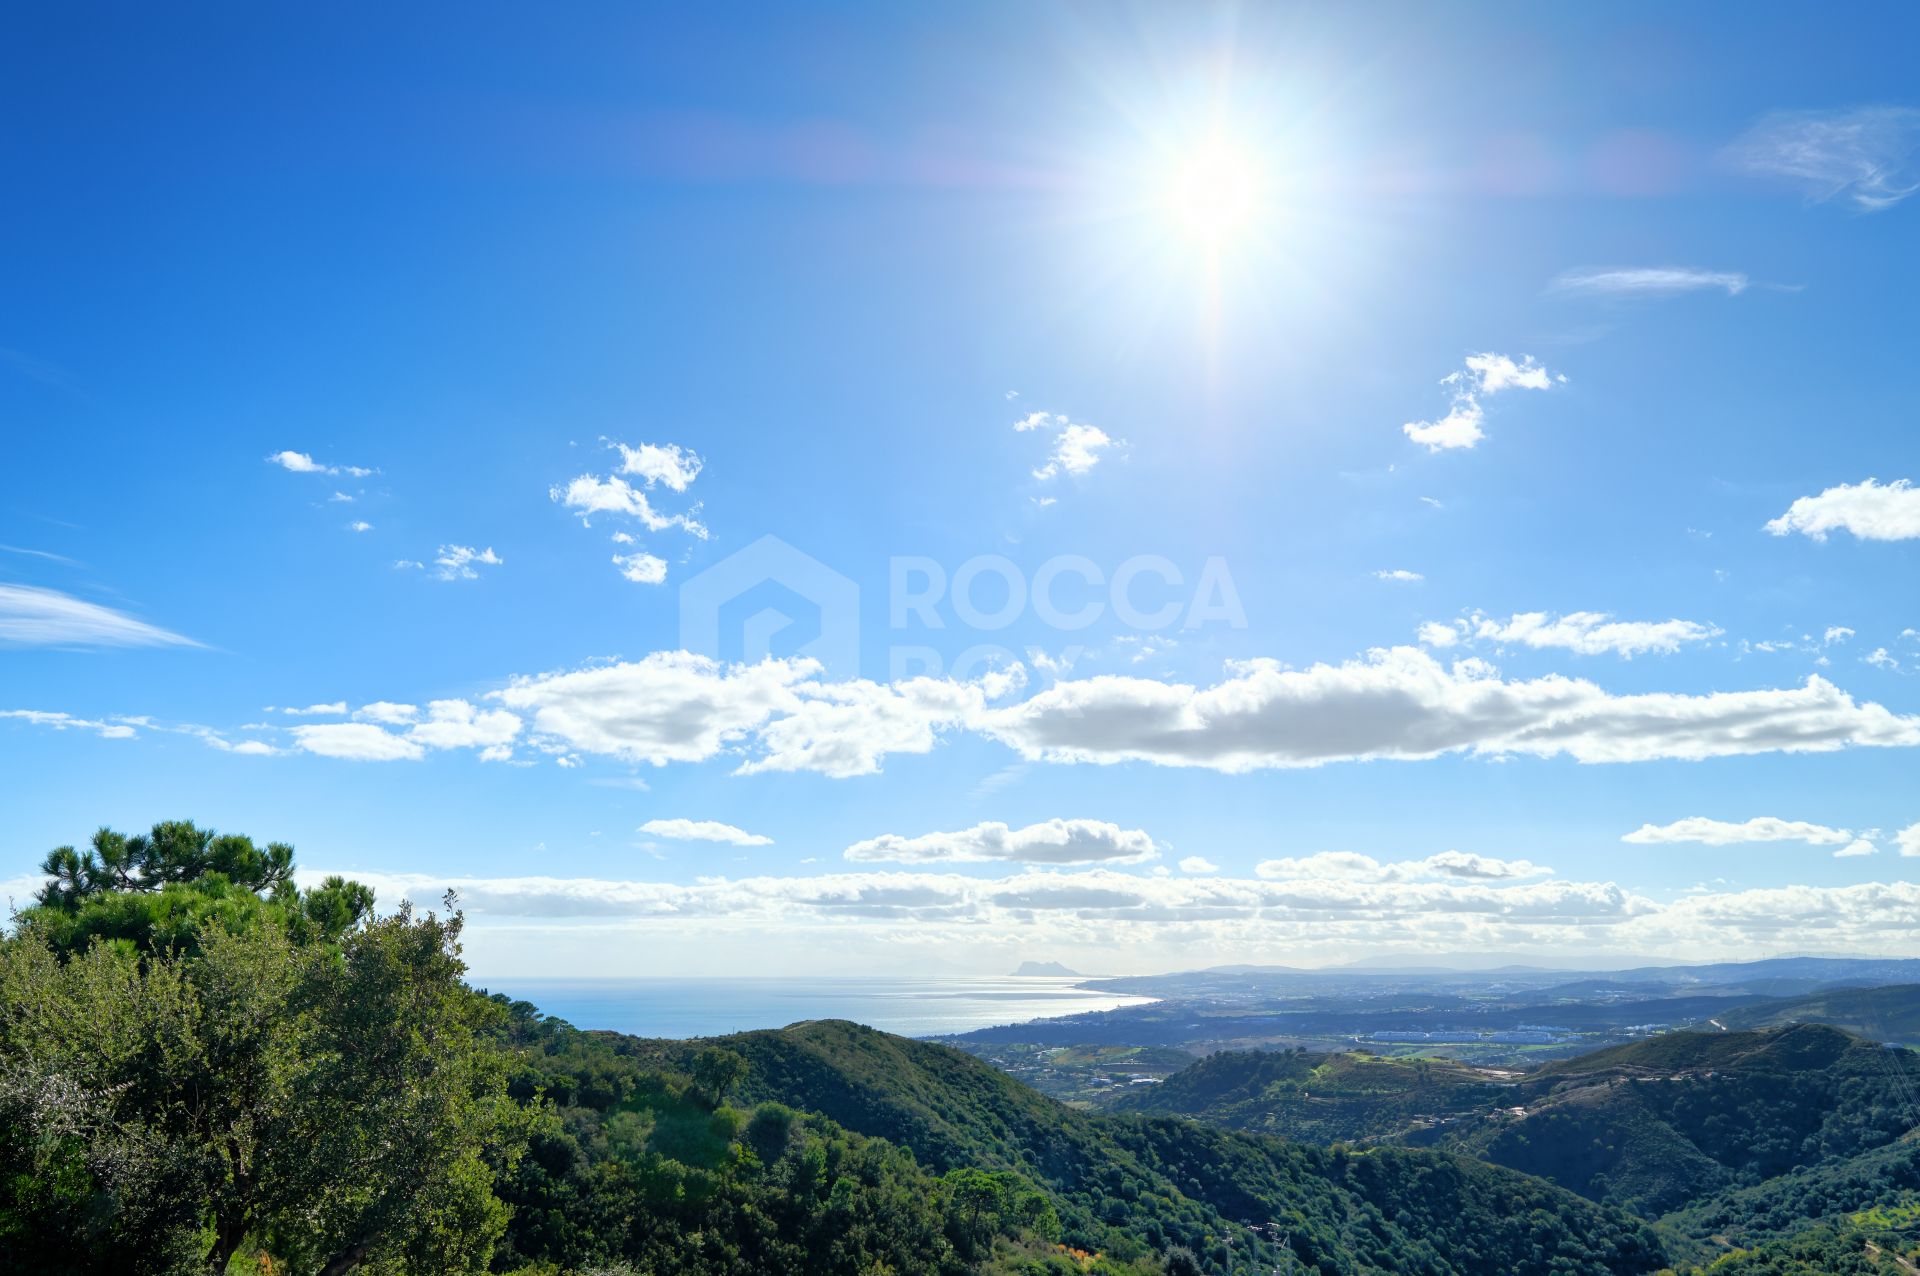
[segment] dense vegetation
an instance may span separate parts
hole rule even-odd
[[[1722,1017],[1728,1028],[1754,1028],[1782,1026],[1803,1022],[1826,1024],[1877,1040],[1920,1043],[1920,986],[1908,984],[1868,988],[1835,988],[1785,1000],[1764,1002],[1731,1010]]]
[[[1140,1087],[1117,1098],[1112,1110],[1187,1116],[1229,1128],[1259,1131],[1315,1143],[1358,1142],[1408,1134],[1431,1126],[1438,1119],[1484,1111],[1502,1103],[1511,1088],[1482,1071],[1443,1059],[1383,1057],[1359,1053],[1311,1053],[1303,1050],[1219,1052],[1201,1059],[1157,1085]]]
[[[1796,1169],[1838,1161],[1890,1144],[1920,1123],[1914,1095],[1920,1088],[1920,1059],[1823,1025],[1803,1024],[1753,1032],[1671,1033],[1547,1066],[1522,1082],[1527,1111],[1521,1119],[1496,1116],[1462,1136],[1459,1145],[1502,1164],[1550,1179],[1582,1194],[1653,1217],[1727,1188],[1756,1185]]]

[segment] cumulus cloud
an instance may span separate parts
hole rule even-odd
[[[1861,211],[1881,211],[1920,191],[1920,171],[1916,170],[1915,157],[1920,151],[1920,110],[1904,107],[1875,106],[1836,110],[1775,112],[1766,116],[1722,152],[1722,158],[1737,169],[1759,175],[1783,178],[1799,183],[1815,202],[1844,197]]]
[[[1372,572],[1376,578],[1385,581],[1400,583],[1417,583],[1425,580],[1424,574],[1405,569],[1383,569]]]
[[[703,468],[703,459],[692,451],[673,444],[660,445],[645,443],[637,447],[615,444],[622,457],[622,472],[640,476],[650,488],[657,484],[678,492],[685,492]]]
[[[275,709],[269,705],[267,712],[277,712],[290,716],[345,716],[348,707],[344,701],[335,702],[317,703],[302,707],[283,707]]]
[[[666,581],[668,566],[663,559],[644,552],[637,552],[625,555],[615,554],[612,559],[622,577],[631,582],[643,584],[659,584]]]
[[[404,725],[412,723],[418,717],[419,711],[417,705],[382,701],[377,701],[362,706],[354,712],[354,718],[390,725]]]
[[[202,646],[192,639],[142,621],[114,609],[76,598],[55,590],[33,586],[0,584],[0,646],[69,647],[123,647]]]
[[[698,538],[705,539],[709,533],[701,523],[684,514],[664,514],[655,510],[645,493],[618,476],[602,477],[583,475],[564,485],[557,485],[549,490],[551,498],[577,513],[585,524],[596,514],[615,514],[633,518],[650,531],[662,531],[677,527]]]
[[[1696,843],[1714,846],[1785,841],[1803,842],[1812,845],[1836,845],[1849,842],[1854,836],[1850,830],[1801,821],[1793,821],[1770,817],[1756,817],[1739,823],[1695,816],[1659,826],[1649,823],[1623,836],[1622,841],[1634,844]]]
[[[1079,476],[1090,472],[1100,461],[1102,452],[1116,446],[1116,441],[1099,428],[1088,424],[1072,422],[1062,414],[1035,411],[1015,422],[1013,429],[1022,432],[1045,430],[1053,433],[1053,444],[1048,459],[1033,471],[1033,477],[1044,482],[1062,473]]]
[[[671,818],[667,819],[651,819],[639,826],[639,832],[672,840],[716,842],[740,846],[764,846],[773,844],[773,838],[754,834],[719,821]]]
[[[961,831],[932,833],[911,837],[889,834],[857,842],[845,850],[845,858],[852,861],[906,863],[963,862],[1012,862],[1034,864],[1137,863],[1157,858],[1158,850],[1149,834],[1097,820],[1056,818],[1015,830],[1001,822],[985,822]]]
[[[336,723],[332,724],[305,724],[291,728],[297,745],[302,750],[329,758],[356,761],[418,760],[424,756],[424,750],[419,744],[369,723]]]
[[[1402,428],[1409,440],[1426,447],[1430,452],[1473,448],[1485,436],[1482,426],[1486,415],[1482,400],[1510,388],[1544,390],[1565,381],[1565,377],[1551,372],[1527,355],[1517,361],[1504,354],[1486,352],[1467,356],[1464,370],[1449,374],[1440,384],[1451,387],[1453,397],[1448,415],[1437,420],[1408,422]]]
[[[285,450],[267,456],[267,461],[291,472],[330,475],[345,474],[354,477],[367,477],[376,472],[370,468],[346,465],[331,465],[318,462],[309,454],[291,450]]]
[[[1628,658],[1649,652],[1671,654],[1687,644],[1704,642],[1721,635],[1722,631],[1711,625],[1677,619],[1657,622],[1619,621],[1607,613],[1577,612],[1558,617],[1542,612],[1521,613],[1502,620],[1476,612],[1450,625],[1427,621],[1418,629],[1421,643],[1444,649],[1465,640],[1542,649],[1564,649],[1581,655],[1614,654]]]
[[[1859,703],[1819,676],[1789,690],[1612,696],[1590,681],[1556,675],[1530,680],[1506,680],[1484,662],[1465,659],[1448,668],[1417,648],[1374,650],[1364,659],[1294,671],[1267,660],[1231,666],[1229,678],[1207,689],[1113,675],[1055,684],[1020,703],[981,714],[982,729],[1035,760],[1108,763],[1135,760],[1236,772],[1378,758],[1427,758],[1453,752],[1499,755],[1564,756],[1590,763],[1702,758],[1768,752],[1832,751],[1850,746],[1909,747],[1920,743],[1920,718],[1898,716],[1876,703]]]
[[[1875,855],[1878,849],[1873,842],[1866,838],[1857,838],[1840,849],[1836,850],[1832,853],[1834,858],[1854,858]]]
[[[451,545],[441,545],[434,561],[437,577],[442,580],[477,579],[476,566],[500,566],[503,561],[490,547],[478,551],[469,546]]]
[[[1735,296],[1749,288],[1751,280],[1746,274],[1682,267],[1638,267],[1630,268],[1586,269],[1564,272],[1553,281],[1551,287],[1556,291],[1613,296],[1655,296],[1702,290],[1723,291],[1729,296]]]
[[[1182,872],[1193,874],[1209,874],[1219,872],[1218,866],[1205,858],[1200,856],[1188,856],[1179,861],[1178,866]]]
[[[1920,857],[1920,823],[1915,823],[1900,831],[1894,838],[1895,846],[1902,857]]]
[[[1920,538],[1920,491],[1904,478],[1882,486],[1872,477],[1861,483],[1832,486],[1818,495],[1797,498],[1785,513],[1765,524],[1765,530],[1778,537],[1797,532],[1823,542],[1832,531],[1843,530],[1862,540],[1894,541]]]
[[[481,710],[463,699],[432,700],[428,705],[426,717],[409,728],[406,738],[417,744],[436,749],[474,748],[481,749],[509,746],[519,734],[523,724],[517,716],[504,710]]]

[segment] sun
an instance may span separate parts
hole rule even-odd
[[[1221,252],[1252,233],[1265,207],[1267,182],[1263,165],[1254,152],[1225,137],[1215,136],[1202,140],[1174,158],[1161,177],[1161,207],[1170,229],[1180,238],[1211,253]]]

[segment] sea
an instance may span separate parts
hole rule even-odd
[[[1149,1003],[1152,998],[1105,992],[1079,978],[1011,977],[990,978],[899,978],[885,977],[514,979],[474,980],[488,991],[530,1001],[545,1013],[584,1029],[607,1029],[644,1037],[687,1038],[779,1027],[810,1019],[846,1019],[899,1035],[918,1037],[949,1035],[987,1027]]]

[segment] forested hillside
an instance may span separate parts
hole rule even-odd
[[[1513,1086],[1493,1074],[1443,1059],[1402,1059],[1355,1053],[1317,1053],[1295,1050],[1221,1052],[1201,1059],[1157,1085],[1144,1086],[1119,1097],[1112,1105],[1114,1111],[1181,1115],[1230,1128],[1263,1132],[1314,1143],[1359,1142],[1412,1134],[1430,1128],[1435,1121],[1498,1107]]]

